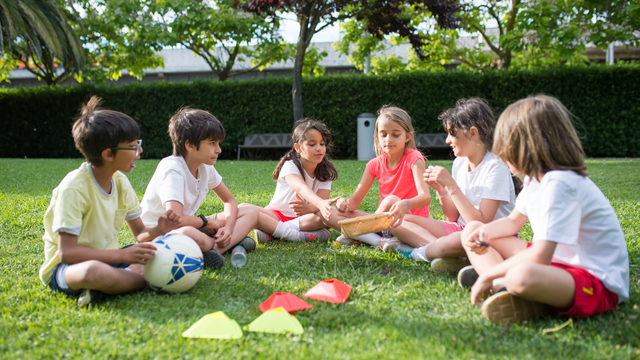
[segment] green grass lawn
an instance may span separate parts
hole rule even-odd
[[[247,264],[238,270],[228,263],[221,270],[205,270],[196,286],[189,292],[177,295],[160,295],[148,290],[112,298],[88,309],[79,309],[73,299],[54,293],[40,283],[37,272],[43,261],[42,220],[53,189],[67,173],[80,165],[81,160],[42,160],[0,159],[0,358],[209,358],[398,358],[519,358],[640,359],[640,160],[588,160],[589,174],[611,202],[617,213],[626,237],[631,263],[631,298],[613,313],[573,321],[573,326],[545,335],[542,330],[564,323],[567,318],[553,314],[536,321],[508,328],[493,325],[482,317],[478,308],[470,305],[468,293],[458,287],[455,275],[435,275],[427,264],[410,261],[369,248],[348,248],[322,243],[271,242],[249,254]],[[258,305],[274,292],[291,292],[299,296],[319,281],[336,277],[354,287],[348,301],[338,305],[307,299],[314,307],[296,314],[306,332],[299,336],[262,334],[246,332],[241,340],[182,339],[181,334],[204,315],[221,310],[244,327],[261,314]],[[275,188],[270,175],[277,162],[246,162],[222,161],[215,166],[239,201],[266,206]],[[333,195],[350,196],[364,169],[365,162],[335,161],[340,177],[333,185]],[[158,160],[145,160],[128,177],[141,198]],[[211,192],[203,206],[205,214],[222,211],[221,203]],[[360,208],[371,213],[377,204],[378,192],[375,185]],[[121,245],[134,242],[127,227],[120,232]],[[434,218],[445,219],[436,201],[430,211]],[[531,239],[531,230],[525,227],[522,238]],[[432,161],[446,167],[451,167],[451,161]]]

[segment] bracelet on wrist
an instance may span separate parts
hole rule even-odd
[[[410,209],[410,204],[409,200],[405,199],[404,200],[407,204],[407,209]]]
[[[438,199],[438,200],[442,198],[448,194],[448,192],[446,192],[443,194],[442,195],[440,194],[436,191],[436,199]]]
[[[460,191],[461,190],[459,187],[457,188],[451,192],[450,191],[450,196],[452,196],[456,193]]]

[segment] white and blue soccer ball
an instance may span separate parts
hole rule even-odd
[[[157,249],[153,258],[148,261],[143,267],[143,275],[150,287],[157,291],[162,291],[172,293],[179,293],[188,291],[194,286],[200,277],[204,266],[203,254],[197,243],[188,236],[180,234],[167,234],[154,240],[152,243]]]

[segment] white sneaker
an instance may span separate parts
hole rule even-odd
[[[434,272],[438,274],[445,273],[457,273],[463,268],[472,264],[469,261],[465,256],[460,258],[436,258],[431,261],[431,267]]]
[[[254,229],[254,238],[260,243],[265,243],[274,239],[274,237],[272,235],[258,229]]]
[[[408,259],[414,260],[411,254],[415,248],[411,246],[406,244],[394,237],[384,243],[382,250],[388,253],[395,253],[400,255]]]
[[[339,235],[335,242],[340,245],[347,246],[356,246],[361,244],[361,242],[357,240],[345,236],[341,234],[342,235]]]

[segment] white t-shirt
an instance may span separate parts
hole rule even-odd
[[[499,219],[508,216],[514,208],[515,200],[515,192],[513,183],[510,172],[507,165],[497,156],[491,152],[487,151],[486,155],[478,166],[473,170],[469,172],[469,161],[467,157],[458,157],[454,160],[452,168],[452,176],[463,193],[475,208],[479,209],[480,204],[483,199],[496,200],[500,201],[499,205],[493,220]],[[457,223],[463,226],[467,224],[463,217],[459,216]]]
[[[617,217],[609,202],[596,185],[587,177],[583,177],[572,171],[550,171],[544,175],[541,182],[534,179],[525,178],[524,187],[516,202],[516,208],[522,214],[528,216],[534,234],[533,241],[552,241],[558,243],[551,261],[588,271],[602,282],[607,289],[617,294],[620,302],[629,298],[629,260],[625,239]]]
[[[266,208],[278,211],[287,217],[297,217],[294,211],[289,207],[289,202],[295,200],[295,192],[289,185],[284,178],[288,175],[295,174],[303,178],[305,182],[314,193],[321,189],[331,190],[331,181],[321,182],[312,177],[303,169],[305,176],[303,177],[297,167],[292,160],[288,160],[283,165],[279,174],[275,192],[269,204]],[[306,201],[300,194],[298,194],[302,199]]]
[[[165,205],[167,201],[176,201],[183,204],[183,215],[194,216],[200,206],[204,200],[209,189],[214,189],[222,182],[222,178],[212,165],[201,164],[198,168],[198,178],[194,177],[189,170],[183,156],[169,156],[160,161],[153,176],[148,185],[141,203],[142,211],[141,219],[147,227],[155,227],[159,218],[166,212]]]

